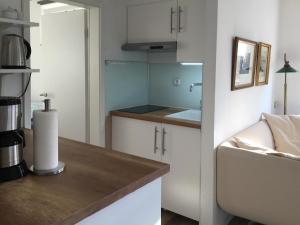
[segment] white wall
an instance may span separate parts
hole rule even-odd
[[[278,70],[283,67],[284,62],[283,57],[284,53],[287,53],[288,59],[293,67],[299,71],[300,71],[300,29],[298,29],[299,25],[300,17],[299,11],[300,11],[300,0],[280,0],[280,21],[279,38],[278,43],[279,45],[277,57],[276,68]],[[288,75],[288,114],[300,114],[299,88],[300,82],[300,73],[293,73]],[[283,113],[283,96],[284,74],[275,74],[274,79],[273,100],[279,103],[278,108],[274,109],[274,112],[281,114]]]
[[[86,142],[86,106],[85,51],[85,11],[83,9],[68,12],[50,13],[46,13],[41,16],[41,40],[35,37],[36,44],[41,43],[39,55],[35,55],[34,51],[32,65],[36,67],[41,67],[41,74],[32,78],[32,101],[40,101],[43,99],[38,95],[44,92],[48,93],[48,98],[52,99],[52,107],[58,110],[59,114],[59,136],[78,141]],[[34,59],[40,56],[40,61]],[[39,64],[35,65],[36,60]]]
[[[270,112],[272,107],[272,80],[275,68],[278,25],[279,4],[279,0],[254,0],[250,1],[244,0],[207,0],[206,3],[212,17],[205,17],[211,21],[207,22],[208,36],[212,39],[213,35],[217,36],[216,44],[217,48],[215,50],[212,40],[206,40],[207,50],[207,57],[204,68],[204,93],[203,98],[204,102],[203,123],[202,127],[203,133],[203,140],[207,140],[202,146],[202,154],[201,201],[202,207],[206,207],[201,214],[201,225],[219,225],[226,224],[229,218],[224,212],[218,208],[216,200],[216,162],[215,158],[216,150],[214,150],[221,142],[233,135],[237,132],[253,124],[259,120],[262,112]],[[269,43],[273,46],[272,51],[270,74],[270,84],[267,86],[254,87],[232,92],[231,86],[232,45],[234,36],[237,36],[257,41]],[[213,22],[217,17],[217,23]],[[216,34],[213,33],[216,28]]]
[[[270,112],[272,107],[272,83],[273,77],[277,68],[275,64],[277,53],[277,42],[279,7],[279,0],[254,0],[250,1],[244,0],[231,0],[223,1],[219,0],[218,29],[217,52],[216,90],[215,133],[215,146],[227,138],[235,133],[259,120],[262,112]],[[270,73],[270,80],[269,85],[255,87],[234,91],[230,91],[231,80],[232,46],[232,41],[234,36],[238,36],[259,42],[259,41],[268,43],[272,45],[272,49]]]
[[[30,17],[32,21],[40,23],[40,26],[31,28],[31,45],[33,50],[31,58],[31,63],[32,67],[41,69],[41,73],[33,75],[31,81],[31,99],[34,103],[38,102],[41,107],[40,103],[44,98],[39,95],[45,92],[52,101],[52,107],[58,110],[59,114],[59,136],[75,140],[84,142],[88,141],[86,135],[86,113],[85,106],[86,102],[85,87],[85,17],[85,13],[83,9],[65,12],[76,7],[68,6],[45,10],[35,1],[31,1],[30,6],[31,13]],[[71,104],[70,98],[76,99],[76,104]],[[72,122],[76,120],[76,125]]]
[[[216,56],[217,48],[216,50],[218,15],[218,0],[205,0],[205,17],[206,21],[205,28],[206,39],[205,48],[205,56],[203,70],[203,96],[202,101],[203,105],[202,110],[201,139],[201,180],[200,203],[200,225],[221,225],[215,223],[216,204],[215,195],[215,152],[213,151],[214,147],[214,125],[215,93],[215,84],[216,62]]]

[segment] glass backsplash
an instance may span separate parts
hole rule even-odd
[[[202,90],[202,86],[196,86],[191,93],[189,86],[193,83],[202,83],[202,66],[198,65],[182,65],[178,63],[163,64],[159,63],[149,64],[149,68],[147,63],[125,62],[106,63],[105,72],[105,99],[107,112],[113,110],[128,107],[149,104],[192,109],[201,109]]]
[[[148,95],[149,91],[148,72],[148,65],[145,63],[110,63],[106,65],[105,70],[104,82],[105,84],[105,103],[107,112],[114,110],[133,106],[142,105],[148,104],[149,100]]]
[[[150,104],[192,109],[201,109],[200,104],[202,97],[202,86],[198,86],[194,87],[192,92],[190,92],[190,85],[193,83],[202,83],[202,66],[188,65],[183,65],[179,64],[150,64],[149,77],[149,98]]]

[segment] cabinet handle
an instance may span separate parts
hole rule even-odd
[[[183,31],[182,20],[182,14],[184,11],[182,7],[180,5],[178,8],[178,31],[179,33]]]
[[[157,127],[155,127],[154,143],[154,153],[156,154],[158,149],[157,144],[157,136],[158,132],[159,132]]]
[[[172,34],[174,30],[173,23],[173,19],[175,12],[172,6],[170,16],[170,33]]]
[[[167,133],[165,129],[166,128],[163,128],[162,133],[162,155],[165,155],[165,153],[167,150],[165,146],[165,138]]]

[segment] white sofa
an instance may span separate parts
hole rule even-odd
[[[218,147],[217,155],[217,200],[220,207],[228,213],[267,225],[300,225],[300,161],[278,156],[271,155],[261,152],[242,149],[237,147],[233,139],[230,139]],[[274,142],[272,134],[267,122],[261,121],[253,126],[235,135],[235,137],[244,138],[263,146],[274,149]]]

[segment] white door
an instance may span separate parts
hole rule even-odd
[[[177,21],[176,17],[177,11],[177,0],[169,0],[165,1],[129,6],[128,9],[128,43],[152,42],[171,41],[176,41],[176,29]]]
[[[41,72],[38,78],[38,82],[33,81],[31,89],[37,89],[42,93],[47,93],[52,102],[53,108],[57,109],[59,113],[59,135],[63,137],[83,142],[86,142],[86,90],[85,33],[85,14],[84,10],[75,10],[73,11],[54,13],[49,13],[42,15],[41,22]],[[31,98],[38,98],[38,95]],[[37,92],[33,90],[33,94]]]
[[[114,116],[112,118],[112,149],[122,152],[138,156],[153,160],[160,161],[161,157],[160,142],[161,144],[160,134],[161,124],[157,123],[127,118]]]
[[[178,30],[177,39],[178,43],[177,60],[179,62],[202,62],[204,58],[205,29],[205,23],[204,0],[178,0]]]
[[[163,177],[162,190],[162,206],[167,209],[182,215],[199,221],[200,215],[200,204],[199,200],[200,196],[200,130],[198,129],[162,124],[163,128],[166,132],[165,137],[165,153],[162,158],[162,161],[170,164],[170,173]]]

